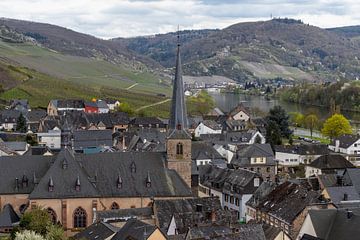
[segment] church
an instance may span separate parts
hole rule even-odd
[[[19,214],[38,206],[47,209],[54,223],[60,223],[64,228],[69,236],[93,223],[97,211],[125,208],[139,208],[148,206],[158,199],[180,199],[192,197],[191,186],[191,135],[187,132],[188,124],[181,67],[180,50],[180,44],[178,44],[170,120],[165,152],[120,152],[89,154],[77,154],[69,147],[62,149],[60,153],[54,156],[22,156],[0,157],[0,209],[9,204]]]

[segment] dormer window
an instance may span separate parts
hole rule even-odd
[[[121,176],[119,175],[117,179],[117,188],[120,189],[122,188],[122,184],[123,184]]]
[[[136,173],[136,166],[134,162],[132,162],[130,167],[131,171],[131,173]]]
[[[24,188],[28,187],[28,181],[29,181],[26,175],[24,174],[22,178],[22,187]]]
[[[79,175],[76,180],[75,187],[75,189],[78,193],[80,191],[81,187]]]
[[[49,192],[53,192],[54,190],[54,183],[52,177],[50,177],[48,184],[48,190]]]
[[[149,172],[148,172],[146,180],[146,187],[149,188],[151,187],[151,180]]]
[[[182,143],[178,143],[176,146],[176,154],[179,155],[183,155],[183,144]]]

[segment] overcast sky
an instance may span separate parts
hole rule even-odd
[[[275,17],[288,17],[301,19],[306,23],[322,27],[330,27],[350,25],[360,25],[360,0],[354,0],[247,0],[0,0],[0,17],[12,18],[50,23],[103,38],[126,37],[168,32],[177,30],[177,24],[183,29],[222,28],[238,22],[262,20],[269,20],[271,15]]]

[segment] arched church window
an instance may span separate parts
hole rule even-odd
[[[113,202],[111,206],[111,210],[114,210],[119,209],[119,205],[115,202]]]
[[[178,143],[176,146],[176,154],[179,155],[183,155],[183,144],[182,143]]]
[[[48,208],[47,211],[51,220],[53,224],[56,224],[57,222],[57,216],[55,212],[52,208]]]
[[[87,214],[85,210],[83,208],[79,207],[76,209],[75,210],[73,216],[73,224],[74,228],[84,228],[86,227],[87,219]]]

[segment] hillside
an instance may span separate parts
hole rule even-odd
[[[360,26],[346,26],[344,27],[328,28],[327,30],[338,34],[348,38],[352,38],[359,37],[360,35]]]
[[[274,19],[269,21],[240,23],[218,31],[197,31],[192,34],[187,32],[179,34],[183,40],[182,59],[187,64],[184,68],[185,74],[198,76],[203,75],[223,75],[239,81],[263,79],[270,79],[279,77],[291,80],[320,81],[333,81],[339,79],[354,79],[360,76],[360,71],[358,57],[360,57],[360,43],[337,33],[302,23],[296,20],[286,19]],[[168,44],[170,38],[174,41],[174,33],[158,35],[154,38],[131,38],[126,41],[120,40],[130,49],[159,61],[156,52],[161,52],[161,63],[165,66],[170,66],[173,61],[174,45]],[[189,38],[189,34],[197,36]],[[146,52],[144,45],[148,47]]]

